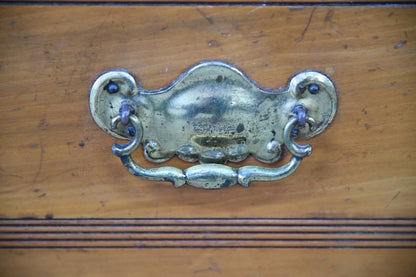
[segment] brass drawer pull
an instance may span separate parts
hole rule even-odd
[[[125,145],[114,144],[112,149],[114,154],[120,157],[123,164],[131,174],[145,179],[159,181],[170,181],[177,187],[187,184],[196,187],[208,189],[224,188],[236,184],[246,187],[252,181],[271,181],[285,178],[295,171],[303,158],[311,154],[312,149],[310,145],[300,146],[293,140],[310,138],[322,132],[334,118],[337,105],[337,95],[334,85],[326,76],[317,72],[302,72],[291,79],[288,89],[281,91],[267,91],[259,88],[237,69],[227,64],[216,62],[204,62],[190,69],[168,88],[154,91],[146,91],[137,86],[132,75],[122,71],[111,71],[104,74],[95,81],[90,94],[90,107],[94,120],[106,132],[118,138],[131,140]],[[173,167],[162,167],[147,169],[138,166],[129,155],[142,143],[145,157],[152,162],[164,162],[175,155],[186,161],[203,163],[183,170]],[[241,161],[251,154],[262,162],[271,163],[279,160],[284,145],[293,156],[288,163],[278,168],[267,168],[256,166],[246,166],[236,169],[223,164],[228,161],[235,162]]]

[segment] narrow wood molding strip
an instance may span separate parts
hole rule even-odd
[[[174,4],[183,5],[228,5],[283,5],[311,5],[320,4],[318,5],[332,4],[339,5],[337,4],[350,5],[358,4],[371,5],[377,4],[380,5],[403,4],[414,4],[416,0],[392,0],[388,1],[374,0],[300,0],[227,0],[206,0],[202,1],[186,0],[175,0],[171,1],[163,0],[40,0],[42,1],[34,0],[9,0],[5,2],[11,4],[43,4],[60,5],[58,4],[67,5],[81,4],[94,5],[106,5],[110,4],[117,5],[133,5],[137,4],[142,5],[153,5],[157,4],[164,5],[170,5]]]
[[[251,248],[352,248],[416,248],[416,219],[184,219],[180,219],[32,219],[0,219],[0,248],[136,248],[147,247],[151,248],[194,247],[202,248],[211,247],[232,248],[230,247]]]

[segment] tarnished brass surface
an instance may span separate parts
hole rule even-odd
[[[204,62],[192,68],[184,74],[168,88],[154,91],[146,91],[136,85],[133,77],[125,71],[111,71],[104,74],[96,80],[91,90],[90,99],[91,112],[95,121],[104,131],[118,138],[130,139],[132,141],[124,146],[117,145],[113,147],[114,154],[120,156],[124,164],[132,174],[148,179],[173,181],[177,187],[186,183],[197,187],[208,188],[224,187],[238,183],[246,187],[251,180],[275,180],[287,176],[295,170],[303,157],[308,156],[311,152],[311,146],[299,146],[292,140],[309,138],[321,133],[333,119],[336,112],[337,96],[334,85],[326,76],[317,72],[302,72],[292,78],[287,89],[282,91],[267,91],[258,87],[233,66],[219,62]],[[183,172],[179,169],[165,168],[146,170],[138,167],[128,155],[142,143],[145,157],[153,162],[166,161],[176,154],[181,159],[191,162],[198,161],[207,165],[195,166]],[[285,168],[271,169],[256,167],[244,167],[236,170],[222,164],[228,161],[236,162],[244,160],[250,154],[263,162],[271,163],[277,161],[281,155],[284,143],[294,157]]]

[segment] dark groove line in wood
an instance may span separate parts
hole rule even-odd
[[[257,239],[253,239],[249,238],[240,237],[236,239],[232,238],[191,238],[159,239],[155,239],[147,238],[143,240],[150,241],[186,241],[190,240],[195,241],[204,241],[208,240],[225,241],[335,241],[333,240],[342,241],[398,241],[403,242],[407,241],[411,242],[416,241],[416,238],[408,239],[392,238],[384,239],[370,238],[372,239],[352,238],[348,238],[344,239],[338,238],[339,239],[327,238],[315,238],[311,239],[305,238],[298,238],[294,239],[290,238],[289,239],[279,238],[264,239],[264,238]],[[82,238],[78,239],[68,238],[62,238],[48,239],[44,238],[40,239],[26,239],[28,238],[20,239],[5,239],[1,238],[0,241],[6,242],[13,241],[38,241],[36,242],[45,241],[93,241],[129,241],[129,239],[125,239],[123,238],[119,239],[113,238]],[[131,241],[137,241],[137,239],[131,239]]]
[[[327,230],[321,231],[289,231],[291,230],[283,231],[253,231],[249,230],[245,231],[213,231],[209,230],[191,231],[186,230],[172,231],[167,230],[149,231],[140,230],[134,231],[121,230],[107,231],[95,231],[85,230],[81,233],[92,234],[132,234],[130,233],[139,234],[153,234],[157,233],[166,234],[194,234],[206,232],[212,234],[247,234],[245,233],[254,234],[268,234],[272,233],[277,234],[330,234],[334,233],[341,234],[416,234],[413,230],[411,231],[397,231],[393,230],[387,231],[382,230],[380,231],[332,231]],[[57,231],[53,230],[41,231],[34,231],[28,230],[22,231],[18,230],[6,231],[2,230],[0,234],[8,233],[9,234],[35,234],[39,233],[50,234],[58,234],[62,233],[71,234],[79,234],[79,231]]]
[[[70,250],[85,249],[140,249],[138,248],[154,249],[210,249],[214,248],[219,249],[234,249],[238,248],[245,249],[416,249],[416,247],[412,246],[385,246],[381,247],[377,246],[353,246],[355,247],[347,246],[282,246],[278,247],[270,246],[148,246],[144,247],[128,246],[124,247],[116,246],[112,247],[106,246],[89,246],[75,247],[71,246],[67,247],[59,246],[49,246],[47,247],[0,247],[0,249],[8,250],[19,249],[31,249],[35,250],[50,249],[57,250],[66,249]]]
[[[108,248],[234,248],[290,248],[294,247],[305,248],[416,248],[416,219],[224,219],[189,219],[180,219],[29,219],[0,219],[0,248]]]
[[[156,218],[76,218],[56,218],[52,219],[24,218],[4,218],[0,220],[0,224],[5,224],[9,223],[18,224],[44,224],[46,223],[51,224],[56,223],[60,224],[69,223],[84,223],[121,223],[125,224],[130,223],[138,223],[142,224],[146,223],[153,224],[158,222],[163,224],[170,223],[175,224],[184,223],[193,224],[197,222],[199,223],[214,224],[222,223],[237,224],[273,224],[294,224],[298,223],[305,224],[326,224],[330,225],[337,224],[374,224],[379,225],[380,223],[393,224],[403,224],[416,225],[416,218]]]
[[[385,2],[377,0],[371,1],[363,1],[359,0],[355,1],[334,0],[322,1],[314,0],[306,1],[292,1],[288,0],[278,1],[266,1],[268,2],[260,1],[259,2],[253,1],[233,1],[229,2],[218,0],[212,0],[195,2],[187,1],[117,1],[92,1],[88,0],[72,1],[44,1],[28,0],[26,1],[6,1],[1,3],[1,5],[39,6],[239,6],[301,6],[307,7],[314,6],[323,7],[327,6],[346,7],[369,6],[374,7],[386,7],[390,6],[394,7],[409,6],[415,6],[416,1],[411,1],[401,0]]]

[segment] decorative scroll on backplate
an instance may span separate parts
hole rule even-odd
[[[294,140],[310,138],[322,132],[332,120],[336,112],[337,98],[335,87],[329,79],[321,73],[309,71],[300,73],[292,78],[287,89],[280,91],[267,91],[258,87],[236,68],[222,62],[204,62],[190,69],[168,88],[152,91],[147,91],[140,88],[129,73],[122,71],[111,71],[103,74],[95,82],[91,89],[90,98],[90,107],[93,118],[104,131],[115,137],[130,140],[127,145],[113,145],[113,153],[121,158],[124,165],[130,173],[145,179],[173,182],[176,187],[186,183],[196,187],[211,189],[227,187],[236,183],[246,187],[250,181],[268,181],[282,179],[295,171],[302,159],[311,154],[311,146],[299,146]],[[203,164],[190,167],[185,171],[172,167],[141,168],[129,156],[141,143],[146,159],[156,163],[168,160],[175,155],[188,162],[198,161]],[[240,162],[250,155],[265,163],[273,163],[280,159],[284,144],[294,157],[285,165],[278,168],[265,168],[257,166],[245,166],[238,169],[224,165],[227,161]]]

